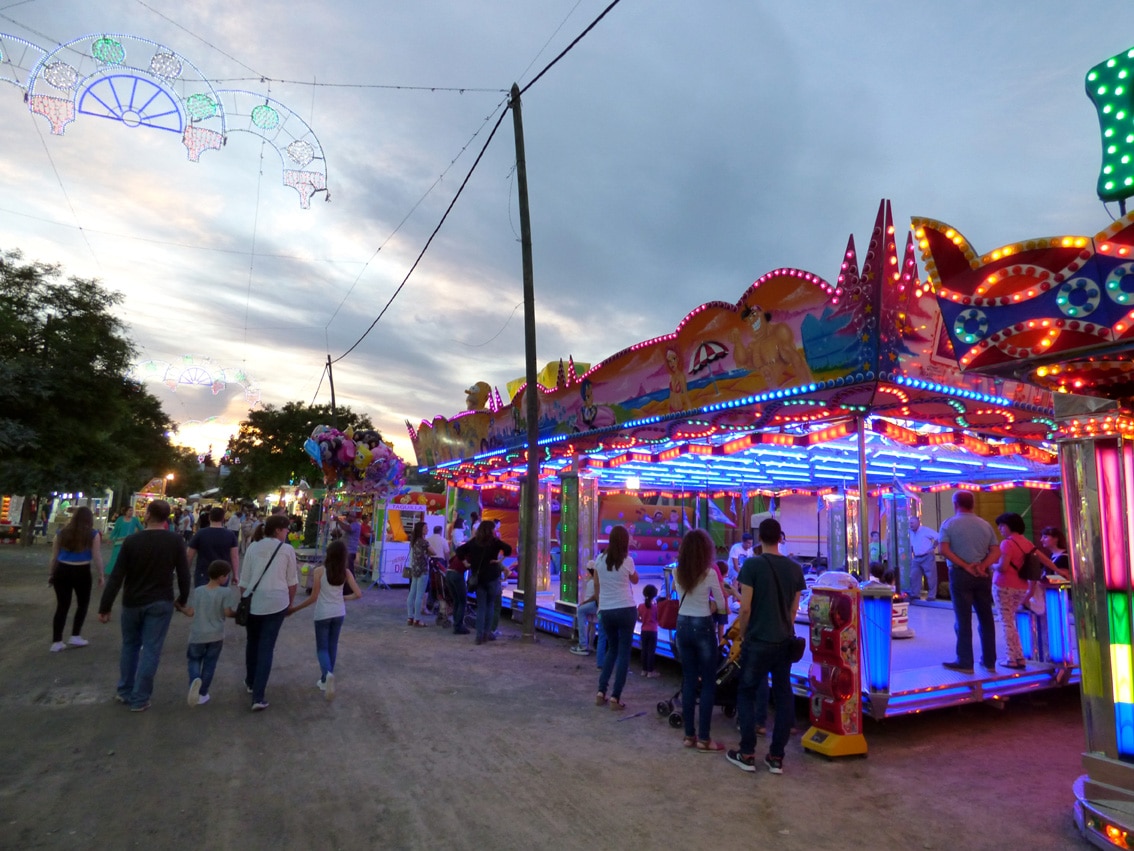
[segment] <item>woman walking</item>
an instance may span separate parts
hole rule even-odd
[[[621,696],[627,675],[634,628],[637,618],[637,609],[632,586],[638,583],[639,578],[632,559],[628,556],[629,536],[625,527],[620,525],[612,527],[606,552],[596,563],[595,579],[601,622],[608,643],[599,679],[596,705],[602,706],[608,702],[607,693],[612,673],[614,678],[609,700],[611,710],[618,711],[625,709]]]
[[[456,555],[470,567],[470,585],[474,586],[476,593],[476,634],[475,643],[479,645],[496,639],[490,628],[495,604],[501,593],[501,565],[499,560],[501,556],[511,556],[512,547],[494,536],[495,523],[486,520],[479,524],[472,539],[458,547]]]
[[[429,577],[429,557],[437,557],[425,535],[427,524],[423,521],[418,521],[413,526],[410,542],[410,566],[411,582],[407,602],[407,625],[417,627],[427,626],[422,619],[424,599]]]
[[[714,564],[716,546],[706,531],[698,529],[685,534],[681,544],[674,577],[680,600],[677,622],[676,641],[682,668],[682,712],[685,726],[683,746],[703,752],[719,752],[725,749],[723,745],[713,740],[710,735],[711,718],[716,688],[716,671],[720,658],[716,627],[713,616],[713,601],[718,611],[727,611],[727,597]],[[700,712],[695,732],[694,712],[699,707]]]
[[[57,605],[53,620],[53,641],[49,650],[54,653],[72,647],[85,647],[89,642],[81,637],[81,630],[88,610],[92,587],[92,564],[97,572],[99,587],[104,584],[101,551],[101,535],[93,526],[93,514],[87,506],[76,508],[68,524],[57,533],[53,543],[49,581],[56,595]],[[67,643],[63,643],[63,632],[73,595],[76,599],[76,609],[72,627],[72,634]]]
[[[115,521],[110,534],[112,551],[109,559],[106,563],[105,572],[108,576],[112,571],[118,557],[122,544],[128,536],[144,529],[143,524],[135,517],[133,506],[127,506],[123,512]]]
[[[289,615],[315,604],[314,621],[317,658],[322,675],[316,685],[322,690],[327,701],[334,699],[336,689],[334,672],[339,639],[346,612],[345,601],[360,599],[362,594],[353,575],[348,569],[348,556],[346,544],[340,540],[328,544],[323,566],[316,568],[314,572],[312,594],[301,603],[290,608]],[[345,586],[350,588],[350,595],[344,595]]]

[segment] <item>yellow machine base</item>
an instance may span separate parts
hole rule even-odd
[[[802,742],[804,748],[828,757],[857,756],[865,756],[867,752],[867,744],[865,738],[862,734],[848,735],[840,735],[811,726],[803,737]]]

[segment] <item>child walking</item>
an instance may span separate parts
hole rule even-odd
[[[193,619],[189,632],[187,653],[188,673],[190,684],[187,699],[189,707],[207,704],[210,698],[209,690],[223,646],[225,618],[234,617],[234,589],[228,588],[228,578],[232,569],[227,561],[219,559],[211,562],[207,569],[209,583],[194,588],[182,612]]]
[[[322,690],[327,701],[334,700],[336,687],[334,673],[339,638],[346,612],[345,601],[358,599],[363,595],[352,573],[347,569],[348,559],[346,543],[338,539],[328,545],[323,566],[314,570],[312,594],[300,604],[289,608],[288,614],[294,614],[310,605],[315,604],[314,623],[316,643],[316,653],[321,672],[320,678],[316,685]],[[346,586],[350,589],[349,595],[343,595]]]
[[[654,601],[658,593],[657,587],[652,584],[647,584],[643,589],[644,602],[637,606],[638,619],[641,623],[640,638],[642,669],[642,677],[655,678],[661,675],[655,669],[655,665],[658,631],[657,608]]]

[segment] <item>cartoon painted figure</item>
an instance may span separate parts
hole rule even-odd
[[[756,306],[751,308],[745,307],[741,314],[742,319],[748,322],[752,331],[752,341],[745,347],[738,333],[733,335],[734,347],[734,358],[738,366],[760,372],[767,387],[781,387],[788,383],[805,383],[813,380],[809,367],[796,346],[793,332],[786,323],[771,321],[772,314]]]
[[[680,357],[674,349],[667,349],[665,355],[667,368],[670,373],[669,387],[670,391],[669,406],[671,412],[687,411],[693,407],[689,399],[686,374]]]
[[[593,386],[590,379],[584,379],[580,385],[580,394],[582,401],[582,406],[578,412],[575,425],[576,431],[585,431],[613,426],[615,422],[614,412],[608,407],[595,405],[593,395]]]

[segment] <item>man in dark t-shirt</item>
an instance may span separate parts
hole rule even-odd
[[[795,637],[794,618],[805,583],[801,565],[779,553],[783,535],[779,521],[768,517],[759,525],[759,538],[763,554],[746,559],[740,570],[741,607],[738,619],[739,629],[744,636],[740,660],[740,675],[737,698],[739,728],[741,736],[739,749],[726,752],[727,759],[745,771],[756,771],[755,747],[756,739],[755,707],[758,685],[772,676],[772,695],[776,711],[772,738],[764,763],[772,774],[782,774],[782,763],[794,716],[794,697],[790,682],[792,641]]]
[[[231,583],[234,587],[239,579],[239,543],[236,534],[224,526],[224,507],[214,506],[209,513],[209,525],[196,533],[188,542],[187,558],[193,569],[193,578],[194,588],[209,583],[208,566],[215,560],[222,560],[228,562],[232,569]]]
[[[174,609],[185,606],[190,590],[189,574],[184,540],[180,535],[165,528],[171,514],[169,503],[163,500],[154,500],[147,506],[145,528],[126,539],[106,584],[99,606],[99,621],[108,624],[114,599],[122,588],[120,676],[116,698],[121,703],[128,704],[133,712],[141,712],[148,709],[162,649]],[[174,574],[177,578],[178,595],[175,603],[173,589]]]

